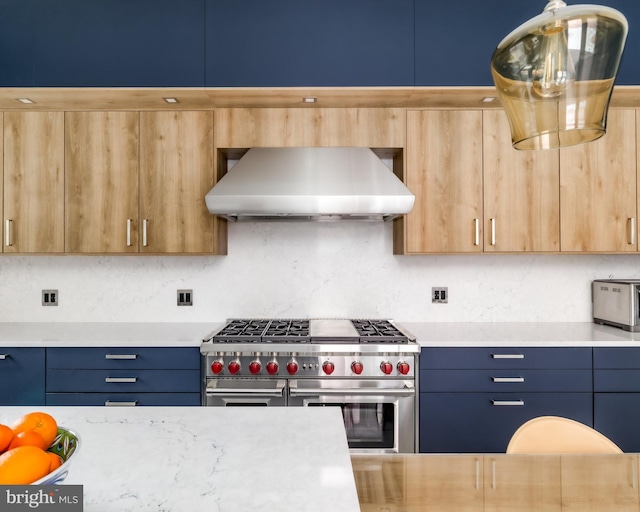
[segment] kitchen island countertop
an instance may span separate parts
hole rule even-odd
[[[73,456],[68,476],[63,484],[83,484],[84,512],[154,511],[159,512],[257,512],[261,511],[296,512],[316,511],[355,512],[360,510],[344,427],[339,408],[242,408],[168,407],[115,408],[101,407],[4,407],[0,409],[0,423],[10,423],[23,413],[38,410],[46,411],[55,417],[59,424],[75,431],[80,437],[80,450]]]

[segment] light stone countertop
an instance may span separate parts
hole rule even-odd
[[[505,322],[405,322],[397,320],[398,324],[416,337],[422,347],[502,346],[640,346],[640,333],[631,333],[619,328],[600,325],[590,322],[537,322],[533,323]],[[144,346],[187,346],[198,347],[206,336],[223,326],[224,321],[207,323],[108,323],[0,323],[0,347],[27,346],[39,347]]]
[[[1,407],[0,423],[11,423],[25,412],[41,410],[53,415],[59,424],[76,432],[80,438],[80,450],[72,457],[68,475],[63,484],[82,484],[85,512],[262,512],[356,512],[360,510],[343,421],[339,408],[280,408],[141,407],[137,408],[76,407]]]
[[[416,337],[419,344],[423,347],[464,347],[519,346],[539,347],[548,346],[640,346],[640,333],[632,333],[619,328],[587,322],[547,323],[542,322],[530,323],[507,322],[441,323],[409,323],[397,322],[400,326],[405,328]]]

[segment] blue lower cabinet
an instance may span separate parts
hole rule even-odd
[[[504,453],[511,437],[520,425],[532,418],[544,415],[557,415],[567,417],[591,426],[593,425],[593,405],[591,392],[578,393],[420,393],[420,451],[424,453]]]
[[[142,393],[181,392],[198,392],[200,388],[200,369],[194,370],[65,370],[49,369],[47,373],[47,393],[76,392],[138,392]]]
[[[0,405],[6,406],[13,405],[45,405],[45,348],[27,347],[25,348],[0,348]]]
[[[625,452],[640,452],[640,435],[638,425],[640,425],[640,393],[594,393],[594,428],[609,438]]]
[[[201,406],[201,398],[200,393],[47,393],[46,398],[46,405],[49,406]]]

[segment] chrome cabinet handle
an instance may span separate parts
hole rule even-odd
[[[491,245],[496,245],[496,233],[495,228],[496,220],[495,218],[491,218],[490,223],[491,221]]]
[[[524,359],[526,355],[522,354],[493,354],[491,355],[493,359]]]
[[[492,381],[496,383],[520,383],[525,382],[525,378],[523,377],[492,377]]]
[[[475,233],[474,244],[475,246],[479,246],[480,241],[479,238],[479,220],[480,219],[476,218],[474,220]]]
[[[0,354],[0,360],[4,360],[10,357],[10,355],[8,354]]]
[[[149,220],[145,219],[143,221],[143,237],[142,235],[143,241],[143,246],[146,247],[148,246],[147,239],[147,231],[148,221]]]
[[[13,245],[11,235],[11,228],[12,220],[10,219],[6,219],[5,222],[5,244],[8,248],[9,247]]]
[[[628,219],[629,233],[628,240],[629,238],[629,245],[635,245],[635,236],[636,232],[635,219],[634,217]]]
[[[137,406],[138,402],[137,400],[135,401],[112,401],[108,400],[103,404],[106,406],[121,406],[132,407]]]
[[[127,219],[126,224],[126,244],[128,248],[132,245],[131,242],[131,227],[132,219]]]
[[[134,360],[138,357],[137,356],[136,354],[106,354],[104,359],[113,360]]]
[[[125,377],[121,378],[111,377],[106,377],[105,380],[106,383],[136,383],[137,381],[137,377]]]
[[[491,400],[493,406],[524,406],[525,402],[522,400]]]

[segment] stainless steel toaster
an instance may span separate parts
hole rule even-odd
[[[617,279],[615,280],[594,280],[592,285],[593,318],[595,323],[610,325],[634,332],[640,332],[640,279]]]

